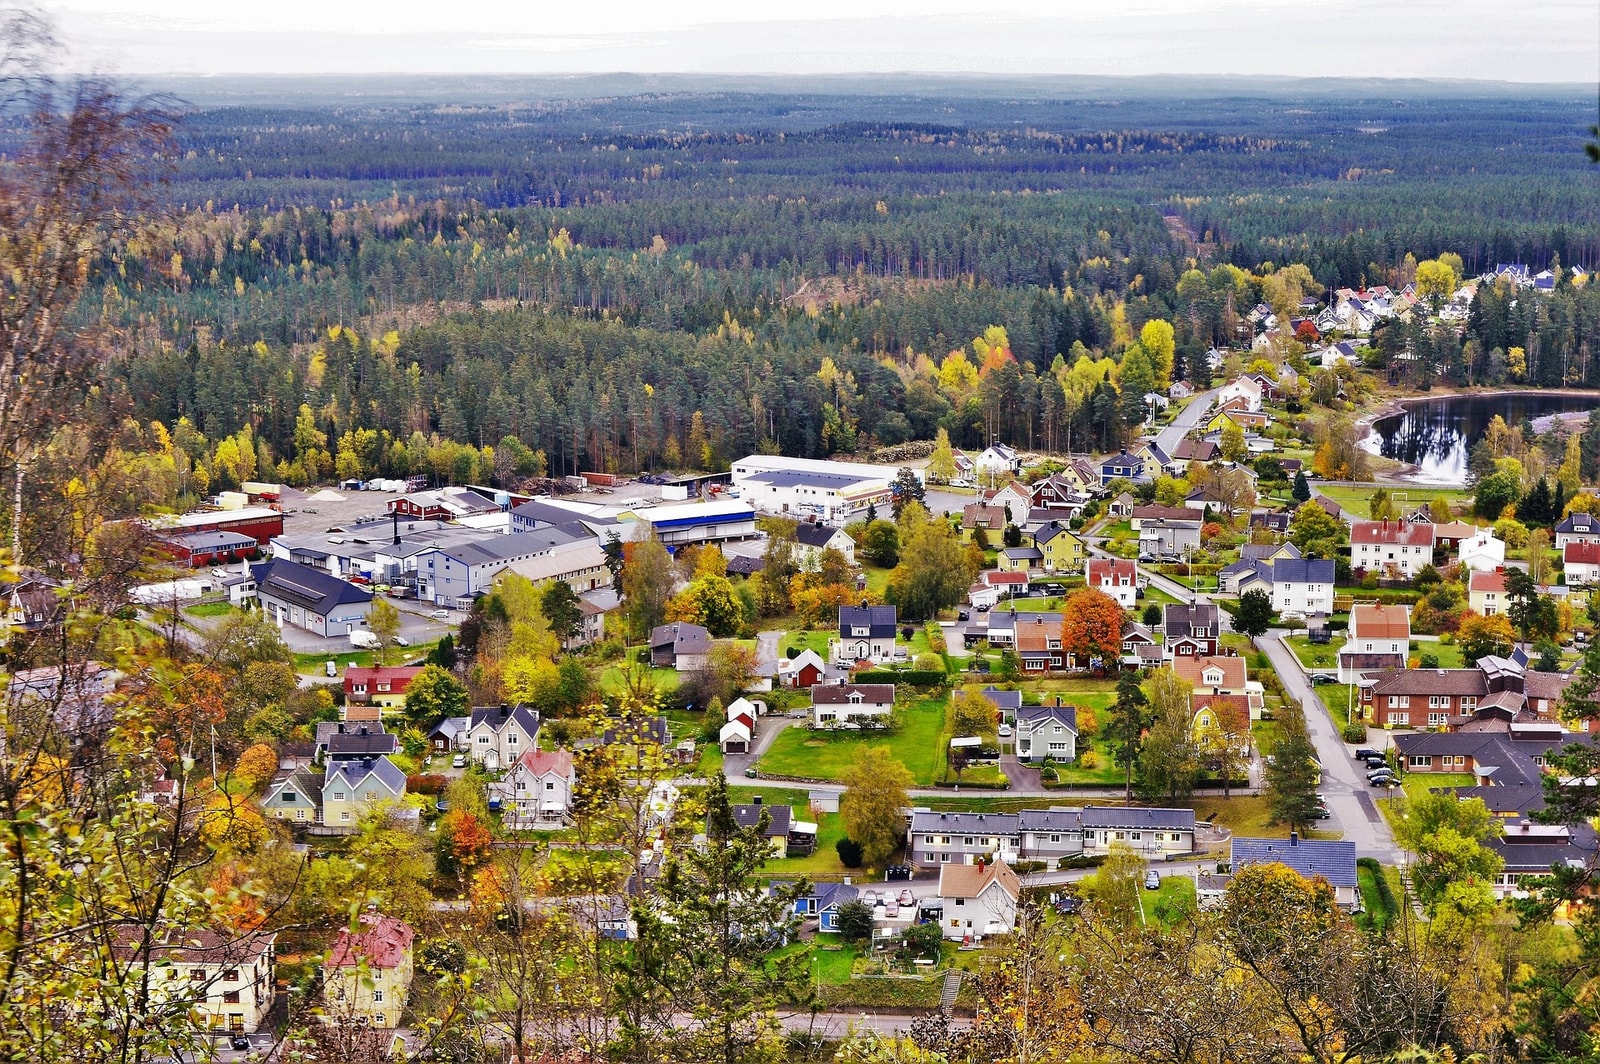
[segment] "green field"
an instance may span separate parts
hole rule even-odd
[[[834,640],[835,632],[831,630],[794,630],[786,632],[780,641],[779,650],[780,655],[784,655],[791,649],[798,651],[810,649],[826,660],[830,641]]]
[[[917,786],[930,786],[944,769],[945,717],[948,697],[914,699],[900,710],[902,725],[894,734],[871,733],[861,736],[843,732],[815,732],[801,726],[792,726],[781,732],[758,764],[763,772],[837,781],[852,764],[861,746],[887,745],[897,759],[909,769]]]
[[[611,665],[601,671],[598,681],[599,690],[604,694],[617,694],[627,690],[626,667],[622,665]],[[680,677],[675,669],[648,667],[647,671],[650,679],[658,691],[666,692],[676,690],[679,684]],[[639,648],[630,648],[629,653],[636,654]]]
[[[1142,923],[1152,923],[1158,921],[1169,927],[1179,922],[1185,914],[1193,913],[1196,908],[1196,884],[1194,878],[1186,874],[1162,873],[1160,889],[1154,891],[1140,890],[1140,915]]]
[[[191,616],[199,618],[214,618],[226,616],[235,612],[234,606],[225,601],[211,601],[198,603],[184,608],[184,612]]]
[[[1403,513],[1420,506],[1428,506],[1436,498],[1446,498],[1455,508],[1471,507],[1472,493],[1464,489],[1422,487],[1386,486],[1397,509]],[[1358,518],[1365,519],[1369,517],[1371,496],[1380,485],[1364,486],[1319,485],[1314,485],[1314,492],[1327,497]]]
[[[346,651],[333,653],[294,654],[294,667],[297,672],[322,674],[327,661],[332,660],[336,663],[336,667],[341,670],[352,665],[359,667],[370,666],[373,662],[373,654],[369,651]]]

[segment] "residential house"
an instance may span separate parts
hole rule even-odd
[[[857,607],[839,607],[837,629],[838,638],[831,648],[831,656],[834,662],[844,664],[865,661],[879,664],[895,660],[898,650],[896,642],[898,620],[897,609],[892,605],[869,605],[864,603]]]
[[[968,600],[970,604],[981,609],[994,607],[1004,598],[1008,598],[1017,592],[1026,590],[1029,584],[1029,577],[1027,571],[1011,571],[997,569],[985,571],[979,575],[979,581],[969,589]]]
[[[1226,736],[1228,745],[1240,754],[1247,754],[1250,748],[1250,722],[1253,718],[1251,701],[1247,696],[1196,691],[1190,697],[1191,729],[1194,741],[1202,751],[1207,751],[1208,745],[1216,735]]]
[[[1040,551],[1042,565],[1046,571],[1059,573],[1081,571],[1087,556],[1086,547],[1081,537],[1062,522],[1053,520],[1032,533],[1035,547]]]
[[[405,773],[386,756],[367,758],[342,758],[330,760],[323,779],[321,805],[322,826],[340,833],[355,831],[361,816],[380,803],[396,803],[402,800],[406,791]]]
[[[1063,764],[1070,764],[1076,760],[1077,720],[1075,706],[1020,706],[1015,713],[1015,733],[1014,742],[1017,759],[1027,762],[1038,763],[1048,760]]]
[[[148,928],[130,923],[109,929],[109,949],[129,995],[144,987],[153,1010],[184,1006],[190,1019],[202,1030],[253,1033],[266,1026],[275,1001],[275,933],[222,933],[204,928],[171,929],[147,940]]]
[[[1084,836],[1084,854],[1091,856],[1106,855],[1115,841],[1125,844],[1147,857],[1190,853],[1194,851],[1195,818],[1193,810],[1182,809],[1099,806],[1084,806],[1081,813]]]
[[[1081,487],[1076,480],[1063,473],[1056,473],[1031,485],[1031,509],[1078,511],[1092,499],[1092,494]]]
[[[1176,657],[1209,656],[1216,654],[1220,634],[1219,607],[1213,603],[1169,604],[1164,607],[1163,624],[1165,654],[1169,661]]]
[[[1102,486],[1099,468],[1088,458],[1079,456],[1069,459],[1065,467],[1056,476],[1069,483],[1079,492],[1092,494]]]
[[[1020,837],[1020,855],[1022,859],[1051,862],[1081,854],[1083,849],[1081,815],[1076,807],[1053,806],[1046,809],[1025,809],[1018,813]]]
[[[651,664],[656,667],[672,668],[680,672],[693,672],[705,669],[711,648],[711,639],[708,630],[702,626],[686,622],[674,622],[654,627],[649,637]]]
[[[1358,908],[1360,899],[1357,888],[1356,843],[1347,841],[1302,839],[1295,831],[1287,840],[1235,836],[1231,841],[1230,862],[1235,873],[1250,866],[1276,863],[1286,866],[1308,880],[1322,878],[1332,887],[1337,905],[1348,912]]]
[[[1598,847],[1595,829],[1585,822],[1551,825],[1534,823],[1524,817],[1513,824],[1507,824],[1501,835],[1487,840],[1484,845],[1501,857],[1501,870],[1496,875],[1494,890],[1497,898],[1504,899],[1529,896],[1522,886],[1522,879],[1548,877],[1554,864],[1572,867],[1593,867]]]
[[[357,759],[387,756],[395,753],[400,749],[396,735],[387,732],[380,720],[370,719],[358,719],[317,722],[314,732],[314,752],[317,760]],[[371,714],[368,707],[347,707],[347,713],[364,711]]]
[[[821,682],[826,674],[826,665],[822,657],[813,650],[808,648],[801,651],[795,658],[781,658],[778,667],[779,685],[790,688],[809,688]]]
[[[1021,546],[1012,548],[1003,548],[997,556],[997,564],[1003,571],[1019,573],[1029,573],[1043,568],[1044,554],[1037,546]]]
[[[1243,697],[1247,695],[1248,672],[1245,658],[1235,655],[1223,656],[1174,657],[1170,666],[1177,676],[1192,686],[1197,693],[1233,695]]]
[[[1195,521],[1195,514],[1185,506],[1142,505],[1133,507],[1130,517],[1131,528],[1136,531],[1140,530],[1145,521]]]
[[[1494,535],[1493,531],[1488,528],[1477,529],[1469,538],[1459,542],[1458,553],[1458,560],[1464,568],[1475,571],[1489,571],[1501,568],[1505,565],[1506,544]]]
[[[365,627],[372,600],[371,593],[320,570],[282,559],[251,565],[250,574],[257,586],[257,597],[266,616],[280,627],[290,625],[326,637],[345,635]]]
[[[816,684],[811,689],[813,705],[813,727],[831,729],[855,729],[886,726],[894,708],[895,684]]]
[[[719,731],[719,747],[724,754],[746,754],[750,752],[754,733],[754,720],[747,716],[737,716],[728,720]]]
[[[1275,512],[1255,512],[1250,515],[1249,526],[1252,530],[1264,530],[1279,535],[1287,534],[1291,515],[1287,513]]]
[[[261,802],[263,817],[287,821],[298,827],[309,828],[322,822],[323,775],[308,768],[299,768],[278,774],[271,782]]]
[[[1435,551],[1458,550],[1461,543],[1475,534],[1478,527],[1461,521],[1451,521],[1435,524]]]
[[[818,931],[824,933],[837,933],[840,929],[838,919],[840,906],[860,900],[860,888],[847,883],[831,882],[813,883],[810,892],[795,901],[795,915],[805,918],[815,917],[818,921]]]
[[[781,858],[788,856],[788,842],[793,818],[791,806],[785,805],[765,805],[760,795],[756,795],[751,803],[733,805],[732,812],[737,826],[741,828],[760,827],[764,838],[768,841],[774,857]]]
[[[1202,488],[1193,491],[1186,496],[1183,506],[1197,515],[1202,514],[1208,509],[1216,513],[1221,512],[1227,508],[1225,501],[1215,492]]]
[[[1348,631],[1350,635],[1338,654],[1338,681],[1344,684],[1357,684],[1365,673],[1406,667],[1411,635],[1409,606],[1357,603],[1351,609]]]
[[[1210,463],[1220,459],[1220,447],[1216,442],[1185,437],[1175,448],[1172,456],[1175,463],[1180,463],[1186,467],[1190,462]]]
[[[1008,520],[1005,508],[991,503],[975,503],[964,506],[961,525],[962,541],[969,542],[974,539],[977,531],[981,529],[990,545],[998,545]]]
[[[916,810],[912,813],[908,834],[907,853],[910,862],[924,869],[946,864],[970,865],[986,859],[999,858],[1016,861],[1020,850],[1020,821],[1017,814],[955,812]]]
[[[1219,389],[1216,398],[1218,407],[1226,405],[1230,400],[1241,399],[1245,400],[1245,409],[1252,411],[1261,411],[1263,396],[1261,384],[1254,378],[1247,376],[1240,376]]]
[[[503,821],[508,828],[519,829],[564,823],[571,810],[576,777],[572,755],[565,750],[543,751],[525,750],[500,785],[500,789],[507,797],[502,807]]]
[[[1070,661],[1063,651],[1061,641],[1061,615],[1048,613],[1028,613],[1014,619],[1012,644],[1020,660],[1024,672],[1056,671],[1070,667],[1081,668],[1100,667],[1106,663],[1081,663]]]
[[[839,552],[850,566],[855,566],[855,540],[840,528],[822,524],[806,522],[796,526],[795,560],[803,570],[814,572],[821,569],[823,551],[832,550]]]
[[[343,680],[343,686],[347,703],[367,703],[383,709],[403,709],[405,704],[405,694],[412,680],[422,671],[420,667],[405,667],[385,666],[369,667],[347,666]]]
[[[1014,929],[1021,886],[1020,879],[1003,860],[990,864],[980,863],[972,866],[950,864],[941,867],[938,895],[943,905],[942,919],[946,940],[977,942],[986,937],[1009,934]]]
[[[1472,716],[1492,700],[1497,704],[1506,704],[1515,711],[1525,707],[1526,702],[1520,669],[1513,680],[1499,665],[1507,659],[1487,658],[1480,660],[1478,667],[1456,669],[1398,670],[1385,673],[1369,688],[1364,688],[1361,695],[1363,706],[1374,726],[1441,729],[1449,727],[1454,719]],[[1488,674],[1492,670],[1496,675],[1498,689],[1492,689]]]
[[[1200,550],[1202,522],[1198,519],[1188,520],[1158,520],[1144,519],[1140,525],[1139,551],[1141,558],[1181,557]]]
[[[1031,488],[1019,481],[1015,481],[995,491],[985,494],[983,501],[988,505],[999,507],[1004,511],[1007,523],[1020,525],[1033,504]]]
[[[1600,583],[1600,543],[1573,542],[1567,545],[1563,552],[1563,568],[1565,584],[1570,587],[1589,586]]]
[[[1142,463],[1139,480],[1144,481],[1152,481],[1164,474],[1171,467],[1173,460],[1155,439],[1140,442],[1132,452]]]
[[[446,717],[430,731],[427,736],[429,747],[435,755],[466,751],[468,744],[467,734],[471,726],[471,716]]]
[[[1296,559],[1303,557],[1298,549],[1291,541],[1278,544],[1245,544],[1240,547],[1241,559],[1224,567],[1218,574],[1220,592],[1229,595],[1240,595],[1245,576],[1252,580],[1256,578],[1257,562],[1271,563],[1281,558]]]
[[[1171,384],[1168,389],[1168,394],[1169,398],[1175,401],[1180,401],[1192,397],[1194,393],[1194,389],[1188,382],[1182,381],[1178,381]]]
[[[1425,566],[1432,565],[1434,560],[1434,525],[1384,519],[1380,520],[1358,520],[1352,523],[1350,536],[1351,568],[1361,572],[1372,571],[1391,578],[1413,578]]]
[[[1093,558],[1087,562],[1087,583],[1090,588],[1098,590],[1117,601],[1124,609],[1132,609],[1136,604],[1138,585],[1138,575],[1135,563],[1130,560],[1115,558]]]
[[[1257,563],[1259,567],[1266,564],[1269,577],[1274,610],[1280,614],[1298,614],[1305,617],[1323,617],[1333,614],[1335,563],[1332,559],[1299,558],[1281,558],[1270,563]]]
[[[996,443],[987,448],[974,458],[975,470],[980,477],[989,476],[1015,475],[1020,472],[1022,463],[1019,453],[1007,445]]]
[[[995,707],[1000,722],[1008,723],[1014,721],[1016,713],[1022,706],[1022,693],[1017,690],[1003,690],[990,685],[978,692]]]
[[[1344,512],[1339,504],[1327,495],[1316,494],[1311,501],[1329,515],[1337,519],[1343,520]]]
[[[322,1021],[331,1024],[357,1024],[385,1030],[399,1026],[408,998],[414,971],[414,930],[402,920],[375,912],[365,912],[358,919],[356,930],[342,929],[334,941],[322,966],[323,1004]]]
[[[1129,621],[1124,623],[1122,634],[1122,663],[1134,668],[1158,667],[1162,664],[1163,656],[1162,646],[1155,638],[1151,630],[1145,626],[1136,622]]]
[[[1600,524],[1588,513],[1574,512],[1554,525],[1556,550],[1564,550],[1567,544],[1573,542],[1600,543]]]
[[[1490,617],[1505,613],[1509,605],[1506,593],[1505,573],[1502,569],[1493,571],[1476,571],[1470,574],[1468,582],[1469,608],[1484,617]]]
[[[470,756],[489,771],[499,771],[502,767],[514,765],[525,751],[537,749],[537,740],[541,722],[539,713],[527,705],[519,703],[515,705],[502,704],[496,707],[476,707],[472,709],[466,740]]]
[[[1136,504],[1134,496],[1128,492],[1123,492],[1108,504],[1108,513],[1115,518],[1130,519]]]
[[[1144,464],[1142,460],[1135,456],[1126,452],[1120,453],[1104,460],[1100,464],[1100,486],[1103,487],[1118,479],[1139,480],[1143,477]]]

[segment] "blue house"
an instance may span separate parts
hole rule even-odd
[[[794,908],[795,915],[802,918],[817,917],[820,932],[838,932],[838,907],[849,902],[859,900],[861,891],[853,885],[834,882],[815,883],[810,893],[797,899]],[[774,884],[774,890],[786,884]]]
[[[1101,486],[1107,486],[1114,480],[1121,478],[1132,480],[1139,478],[1143,470],[1142,460],[1123,451],[1115,456],[1107,459],[1100,464]]]

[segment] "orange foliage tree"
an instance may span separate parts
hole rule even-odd
[[[1063,651],[1075,658],[1080,667],[1086,667],[1089,660],[1097,658],[1108,664],[1116,661],[1121,654],[1122,630],[1125,619],[1124,611],[1114,599],[1095,589],[1083,588],[1070,593],[1064,601],[1061,639]]]

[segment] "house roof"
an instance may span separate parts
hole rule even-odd
[[[1600,526],[1590,514],[1582,512],[1574,512],[1553,526],[1556,533],[1578,534],[1600,533]]]
[[[850,630],[856,627],[868,627],[870,638],[891,638],[895,637],[898,620],[897,608],[893,605],[864,605],[858,606],[840,606],[838,617],[838,632],[842,638],[850,638]]]
[[[485,724],[498,732],[509,726],[509,722],[516,721],[529,736],[537,736],[540,726],[540,716],[537,710],[522,703],[514,705],[505,705],[485,707],[474,707],[471,712],[469,730]]]
[[[527,750],[522,753],[517,763],[536,777],[552,774],[569,779],[573,775],[574,763],[571,754],[564,750],[549,751]]]
[[[1215,637],[1218,633],[1218,607],[1213,603],[1178,604],[1169,604],[1164,607],[1163,628],[1169,640],[1192,635],[1197,628],[1207,633],[1207,637]]]
[[[1019,829],[1018,814],[934,811],[918,810],[913,812],[910,831],[914,834],[923,833],[933,833],[969,835],[992,835],[1015,836]]]
[[[843,534],[841,529],[808,522],[797,524],[795,535],[796,542],[804,546],[817,549],[823,549],[839,535]]]
[[[403,690],[423,668],[419,666],[383,666],[363,667],[351,665],[347,667],[344,677],[346,691],[358,684],[365,684],[371,692],[380,683],[386,681],[398,690]]]
[[[1082,808],[1082,821],[1084,829],[1123,829],[1146,830],[1150,829],[1192,831],[1195,823],[1194,811],[1186,809],[1100,806],[1089,805]]]
[[[1298,558],[1302,556],[1298,548],[1292,543],[1287,542],[1280,544],[1243,544],[1240,548],[1241,560],[1270,560],[1275,557]]]
[[[1355,842],[1302,839],[1293,835],[1289,840],[1235,837],[1231,845],[1231,860],[1235,869],[1257,864],[1280,863],[1307,878],[1320,876],[1335,887],[1355,887],[1357,883]]]
[[[119,960],[130,961],[142,958],[147,947],[149,960],[159,962],[237,966],[248,964],[273,947],[276,933],[260,933],[240,934],[231,930],[226,934],[203,928],[169,929],[146,942],[145,935],[149,929],[139,923],[114,926],[109,933],[111,951]]]
[[[371,969],[392,969],[400,966],[415,939],[415,932],[408,924],[397,918],[370,912],[360,915],[358,929],[353,933],[348,927],[340,931],[331,948],[324,966],[335,968],[355,967],[364,964]]]
[[[1434,542],[1434,525],[1385,519],[1381,520],[1356,520],[1351,527],[1351,544],[1426,546],[1431,547]]]
[[[351,730],[329,734],[326,741],[327,756],[332,761],[381,757],[396,752],[399,745],[396,736],[385,732],[380,725],[376,727],[360,725]]]
[[[1399,670],[1386,673],[1379,678],[1372,689],[1373,695],[1419,695],[1430,694],[1458,696],[1484,696],[1489,689],[1483,671],[1476,668],[1459,669]]]
[[[1171,668],[1178,676],[1197,688],[1214,687],[1243,690],[1247,679],[1247,670],[1245,658],[1237,656],[1203,656],[1189,657],[1174,657]],[[1224,680],[1219,684],[1207,684],[1203,679],[1205,672],[1220,670]]]
[[[1406,606],[1378,604],[1355,604],[1350,613],[1349,629],[1352,639],[1389,639],[1410,640],[1410,614]]]
[[[1212,441],[1198,440],[1186,438],[1176,446],[1172,456],[1174,460],[1209,462],[1215,460],[1220,452],[1218,444]]]
[[[980,693],[998,709],[1015,711],[1021,708],[1022,702],[1022,692],[1013,690],[1003,690],[996,688],[991,685],[983,689]]]
[[[1469,581],[1469,592],[1478,593],[1504,593],[1506,589],[1505,574],[1502,570],[1472,571]]]
[[[741,828],[753,827],[759,824],[763,810],[770,815],[769,824],[765,832],[766,838],[788,837],[793,819],[791,806],[778,804],[772,805],[759,803],[733,805],[732,811],[735,822]]]
[[[1019,811],[1018,816],[1020,829],[1031,831],[1066,832],[1081,832],[1082,827],[1080,810],[1073,807],[1054,806],[1047,809],[1027,809]]]
[[[1143,464],[1141,460],[1126,452],[1122,452],[1102,461],[1100,467],[1102,471],[1130,468],[1140,468]]]
[[[276,559],[251,566],[250,571],[257,584],[260,593],[288,602],[323,617],[339,605],[358,605],[372,602],[371,593],[335,577],[325,571],[284,559]]]
[[[1275,584],[1285,583],[1304,584],[1325,584],[1330,586],[1334,583],[1336,568],[1333,559],[1301,558],[1279,558],[1272,562],[1270,579]]]
[[[1571,541],[1567,543],[1564,549],[1564,563],[1568,565],[1575,564],[1600,564],[1600,542]]]
[[[1068,705],[1060,706],[1023,706],[1016,711],[1016,719],[1019,727],[1027,727],[1031,729],[1047,722],[1059,723],[1077,734],[1076,707]]]
[[[1029,582],[1029,578],[1026,573],[997,570],[987,570],[980,575],[980,580],[991,587],[1008,585],[1019,586],[1026,586]]]
[[[1089,560],[1087,564],[1087,575],[1092,587],[1094,581],[1105,579],[1114,579],[1126,578],[1130,581],[1136,581],[1137,569],[1133,561],[1120,558],[1102,558],[1096,557]]]
[[[1008,895],[1014,899],[1020,896],[1021,883],[1015,872],[1002,860],[984,865],[967,865],[945,864],[941,866],[938,894],[942,898],[977,898],[996,884]]]
[[[1194,511],[1184,506],[1175,507],[1158,505],[1135,506],[1132,511],[1132,518],[1140,520],[1177,520],[1190,521],[1194,520]]]
[[[349,785],[353,793],[370,779],[383,783],[385,789],[395,796],[404,795],[406,788],[406,774],[384,755],[370,758],[352,758],[330,762],[323,784],[324,790],[341,778]]]
[[[650,634],[650,645],[652,649],[670,647],[675,655],[692,655],[709,653],[711,638],[707,629],[702,626],[686,622],[675,622],[654,627]]]
[[[988,529],[1004,529],[1007,520],[1006,509],[1002,506],[974,502],[963,507],[962,527],[966,528],[981,527]]]
[[[895,684],[815,684],[811,689],[813,703],[819,705],[833,705],[850,704],[853,696],[858,696],[857,700],[877,704],[893,704],[895,697]]]

